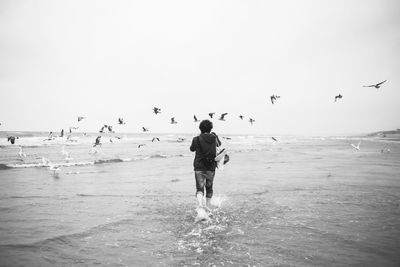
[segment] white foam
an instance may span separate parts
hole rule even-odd
[[[215,207],[215,208],[219,208],[223,205],[222,204],[226,199],[226,197],[224,196],[213,196],[211,199],[211,205]]]
[[[197,214],[195,220],[195,222],[205,221],[206,222],[210,220],[209,216],[207,212],[204,208],[200,207],[199,206],[196,210]]]

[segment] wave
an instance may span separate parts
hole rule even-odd
[[[6,164],[1,164],[0,162],[0,170],[4,170],[12,168]]]
[[[97,194],[99,195],[91,194],[86,194],[80,193],[75,195],[78,195],[76,196],[83,197],[139,197],[136,195],[121,195],[105,194]]]
[[[117,163],[124,162],[124,160],[123,159],[115,158],[113,159],[102,159],[96,160],[95,159],[94,164],[98,164],[113,163]]]
[[[157,153],[152,155],[144,155],[133,158],[119,158],[99,159],[92,161],[67,162],[52,162],[48,161],[44,162],[26,163],[20,163],[8,164],[0,163],[0,170],[4,170],[14,168],[37,168],[60,167],[65,167],[84,166],[95,165],[106,164],[119,163],[135,161],[139,161],[153,159],[163,159],[177,157],[185,157],[185,155],[183,154],[168,155],[168,154]],[[73,174],[72,172],[68,174]]]
[[[155,154],[150,156],[150,158],[168,158],[168,155],[163,154],[159,153],[161,154]]]
[[[61,235],[56,236],[43,239],[35,242],[24,244],[4,244],[0,245],[0,250],[5,248],[20,249],[40,249],[44,247],[55,247],[55,245],[71,245],[75,240],[85,238],[103,231],[106,229],[110,229],[117,226],[125,224],[129,225],[133,222],[131,218],[123,218],[118,220],[110,222],[103,224],[97,225],[79,232]]]
[[[93,162],[67,162],[63,163],[56,163],[52,164],[46,163],[32,163],[14,164],[9,164],[5,166],[8,166],[10,168],[21,168],[44,167],[49,167],[53,166],[58,167],[66,167],[79,166],[92,165],[95,163]]]

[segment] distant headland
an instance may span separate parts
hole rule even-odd
[[[400,129],[395,129],[397,130],[382,131],[371,133],[366,136],[371,137],[378,137],[390,140],[394,140],[399,141],[400,139]]]

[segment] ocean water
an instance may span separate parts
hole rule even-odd
[[[214,185],[213,209],[208,221],[195,222],[197,214],[196,209],[194,173],[192,165],[193,155],[189,150],[192,135],[158,135],[160,142],[151,142],[152,134],[129,134],[109,142],[108,138],[102,137],[103,146],[92,149],[95,135],[75,136],[70,142],[63,138],[43,142],[45,134],[18,133],[22,137],[12,146],[3,136],[0,141],[0,266],[256,266],[400,266],[400,142],[366,137],[315,137],[275,136],[279,142],[274,142],[270,136],[244,136],[232,135],[222,141],[230,156],[230,161],[223,170],[217,170]],[[359,142],[361,150],[357,150],[350,146]],[[186,138],[183,142],[176,141],[180,137]]]

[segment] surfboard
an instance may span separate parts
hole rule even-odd
[[[225,162],[224,161],[226,153],[227,155],[227,151],[226,149],[222,149],[221,152],[220,150],[214,160],[217,162],[217,168],[221,170],[223,170]]]

